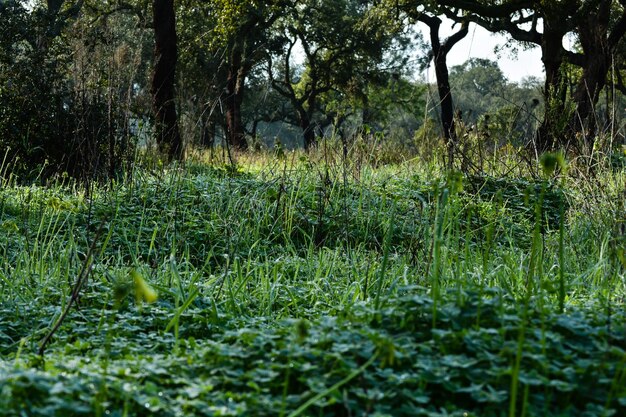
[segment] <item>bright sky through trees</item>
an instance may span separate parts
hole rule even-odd
[[[501,48],[498,54],[494,53],[494,48],[506,45],[506,37],[494,34],[472,23],[468,35],[452,48],[448,56],[448,63],[450,67],[461,64],[470,58],[485,58],[497,61],[501,69],[510,81],[518,82],[527,77],[532,76],[543,78],[544,75],[540,49],[536,47],[528,50],[518,49],[516,55],[511,48]],[[441,37],[445,38],[458,29],[458,25],[453,29],[451,21],[445,20],[441,27]],[[424,75],[429,81],[436,82],[432,64]],[[427,40],[428,33],[426,25],[417,25]]]

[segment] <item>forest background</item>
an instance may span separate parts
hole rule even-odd
[[[3,1],[1,109],[0,130],[7,160],[14,161],[13,171],[32,175],[44,169],[45,175],[66,172],[72,176],[119,175],[123,164],[133,160],[138,147],[170,148],[169,159],[182,159],[184,150],[221,144],[240,150],[279,145],[292,149],[314,145],[323,137],[353,142],[356,138],[386,138],[379,145],[403,147],[403,157],[436,151],[436,137],[443,136],[448,166],[453,166],[454,154],[464,153],[458,137],[473,131],[487,147],[513,146],[547,150],[565,149],[588,154],[599,132],[622,138],[621,74],[623,26],[621,5],[608,2],[572,2],[554,7],[530,2],[477,2],[471,6],[461,2],[390,2],[342,1],[333,3],[296,1],[254,2],[96,2],[34,2]],[[503,54],[531,47],[540,48],[546,76],[529,77],[517,83],[509,82],[493,60],[475,59],[448,69],[446,58],[455,43],[467,36],[470,21],[509,39]],[[436,83],[430,84],[413,76],[433,63]],[[456,20],[456,34],[440,35],[441,18]]]

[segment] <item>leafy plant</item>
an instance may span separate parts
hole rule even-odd
[[[605,220],[577,213],[584,191],[563,174],[558,185],[521,178],[465,177],[458,173],[437,176],[435,168],[415,165],[360,167],[359,176],[346,176],[351,166],[328,163],[314,155],[284,161],[284,168],[262,167],[260,156],[244,169],[219,169],[192,163],[187,170],[138,170],[132,180],[111,186],[94,186],[88,198],[74,186],[24,186],[7,182],[0,192],[0,223],[7,226],[0,246],[0,415],[185,415],[288,415],[501,416],[508,406],[508,415],[595,416],[626,413],[624,319],[622,270],[604,247],[587,244],[581,257],[580,244],[588,240],[590,227],[606,229]],[[58,321],[88,256],[90,243],[99,228],[102,232],[88,279],[48,345],[43,358],[38,353],[39,343]]]

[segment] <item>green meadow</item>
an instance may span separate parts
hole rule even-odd
[[[593,172],[545,158],[533,168],[502,165],[490,175],[447,173],[419,160],[385,164],[366,153],[345,158],[331,147],[312,153],[259,153],[239,158],[236,166],[196,156],[183,166],[138,165],[127,179],[99,184],[65,181],[31,186],[7,175],[0,192],[0,416],[474,416],[626,416],[626,354],[624,193],[626,176],[623,168],[604,164]]]

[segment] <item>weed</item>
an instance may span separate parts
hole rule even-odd
[[[408,161],[400,165],[353,165],[329,145],[322,155],[285,154],[278,167],[259,153],[223,169],[196,163],[169,170],[137,170],[133,178],[112,187],[94,186],[88,197],[71,186],[22,186],[7,181],[0,191],[0,223],[5,238],[0,245],[0,415],[248,415],[252,416],[357,415],[429,416],[452,415],[501,416],[508,407],[508,416],[598,416],[626,414],[625,367],[624,269],[613,243],[618,242],[614,197],[623,191],[620,171],[607,171],[604,192],[595,195],[593,212],[588,198],[593,187],[580,184],[574,173],[563,173],[558,181],[486,176],[439,175],[436,168]],[[74,307],[69,306],[83,267],[92,263]],[[58,327],[41,358],[38,344],[57,323]],[[88,249],[100,229],[97,249]]]

